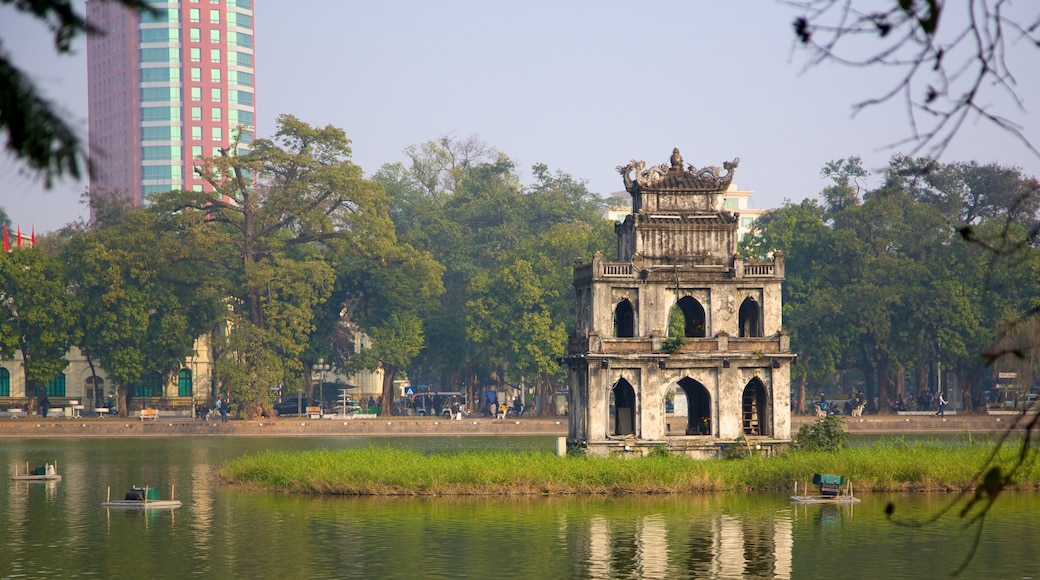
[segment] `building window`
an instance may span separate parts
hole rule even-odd
[[[141,43],[168,43],[179,42],[180,36],[178,29],[164,28],[145,28],[140,30],[140,39]]]
[[[154,12],[150,11],[140,11],[140,20],[141,24],[160,24],[175,23],[179,22],[179,11],[175,9],[153,8]]]
[[[142,102],[179,102],[180,92],[178,88],[172,87],[155,87],[153,88],[143,88],[141,91],[141,98]]]
[[[181,166],[157,165],[147,165],[143,167],[143,178],[147,180],[159,180],[166,181],[179,180],[181,176]]]
[[[229,84],[235,84],[247,87],[252,87],[252,74],[246,72],[236,71],[229,71]]]
[[[220,24],[220,11],[217,9],[210,9],[209,13],[210,24]]]
[[[222,136],[222,127],[212,127],[212,141],[222,141],[223,137]]]
[[[215,122],[222,122],[222,108],[216,107],[211,110],[211,120]]]
[[[234,109],[231,109],[229,113],[230,119],[232,125],[253,125],[253,113],[250,111],[246,111]]]
[[[245,14],[234,12],[228,14],[229,21],[234,26],[247,29],[251,29],[251,17]]]
[[[140,50],[141,63],[176,63],[180,62],[178,49],[174,48],[145,48]]]
[[[190,28],[189,32],[189,36],[190,42],[196,43],[201,42],[201,29],[197,28]]]
[[[211,81],[214,83],[221,83],[221,69],[216,68],[211,70]]]
[[[210,59],[211,63],[219,64],[221,61],[221,54],[220,49],[211,49],[210,54]]]
[[[60,373],[57,377],[48,383],[46,387],[46,397],[66,397],[66,377],[64,373]]]
[[[192,146],[191,151],[193,159],[197,159],[201,158],[203,154],[201,146]]]
[[[201,121],[203,113],[202,112],[202,107],[196,107],[192,106],[191,109],[191,121]]]
[[[201,87],[190,87],[191,100],[196,102],[202,100],[201,95]]]
[[[180,80],[180,70],[168,68],[143,68],[141,71],[141,80],[146,83],[153,82],[176,82]]]
[[[246,106],[252,106],[252,93],[244,91],[237,91],[233,90],[229,92],[229,98],[231,103]]]
[[[193,387],[192,374],[190,370],[186,368],[179,370],[178,377],[178,397],[191,397],[193,394]]]
[[[165,141],[180,140],[181,136],[180,131],[180,127],[170,126],[151,126],[142,128],[142,141]]]
[[[142,121],[179,121],[181,118],[179,107],[142,107]]]
[[[8,369],[0,367],[0,396],[5,397],[10,397],[10,373]]]
[[[201,48],[190,48],[190,58],[191,62],[201,62]]]
[[[252,55],[247,53],[235,52],[231,52],[229,55],[229,64],[236,65],[241,67],[250,68],[252,67]]]
[[[218,44],[221,42],[221,38],[220,29],[210,29],[210,42],[214,44]]]
[[[200,9],[196,8],[190,8],[189,11],[189,23],[200,23]]]
[[[198,126],[192,126],[191,129],[192,139],[196,141],[202,140],[202,127]]]
[[[242,33],[233,33],[229,33],[229,42],[237,46],[245,48],[251,48],[252,44],[252,36],[248,34]]]
[[[191,67],[190,70],[190,80],[193,82],[201,82],[201,76],[202,78],[201,71],[202,69],[198,67]]]
[[[211,95],[210,102],[217,103],[222,102],[222,93],[220,88],[215,87],[211,89]]]
[[[183,149],[179,146],[144,146],[142,149],[142,159],[146,161],[159,161],[180,159]]]

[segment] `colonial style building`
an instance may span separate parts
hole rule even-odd
[[[697,457],[716,457],[726,445],[741,444],[769,452],[790,442],[790,365],[793,359],[781,318],[784,260],[778,251],[766,262],[749,261],[738,253],[739,214],[727,211],[722,200],[732,181],[739,159],[716,167],[685,167],[678,149],[673,150],[670,163],[647,168],[640,160],[618,168],[632,201],[631,212],[615,228],[618,239],[617,261],[605,261],[601,255],[575,267],[576,323],[566,359],[569,385],[569,445],[586,448],[591,455],[643,454],[663,444],[672,452]]]

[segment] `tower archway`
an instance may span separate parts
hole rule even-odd
[[[760,304],[753,297],[747,297],[741,304],[739,311],[739,337],[762,337],[762,309]]]
[[[626,298],[620,301],[615,308],[614,317],[614,336],[618,338],[631,338],[635,336],[635,315],[634,308],[630,300]]]
[[[713,427],[714,421],[710,394],[705,386],[699,382],[687,377],[678,380],[678,386],[684,391],[687,407],[687,424],[685,432],[688,435],[710,435],[714,432]]]
[[[744,435],[759,436],[771,435],[772,430],[771,415],[771,407],[767,389],[759,378],[755,377],[748,382],[743,391],[741,411],[742,423],[742,431]]]
[[[612,404],[611,409],[614,428],[612,434],[616,436],[635,434],[636,399],[634,387],[622,377],[614,386],[611,391]]]

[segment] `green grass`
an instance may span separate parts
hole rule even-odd
[[[793,451],[779,457],[753,457],[735,460],[694,460],[676,457],[651,457],[632,459],[579,457],[558,457],[549,452],[518,452],[498,450],[428,454],[408,450],[377,448],[332,451],[270,452],[236,458],[218,471],[223,482],[249,489],[306,494],[375,495],[657,494],[741,490],[790,491],[797,480],[800,489],[817,473],[844,475],[856,492],[941,491],[972,489],[993,448],[992,443],[953,447],[939,442],[908,442],[898,440],[861,448],[848,448],[837,451]],[[1040,471],[1034,454],[1010,487],[1021,490],[1040,490]],[[1010,443],[1003,447],[995,462],[1007,470],[1019,454],[1019,445]]]

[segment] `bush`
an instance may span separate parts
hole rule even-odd
[[[815,424],[806,424],[801,427],[796,437],[796,441],[801,448],[807,450],[835,451],[848,447],[848,434],[845,430],[845,419],[837,416],[828,416],[818,420]]]

